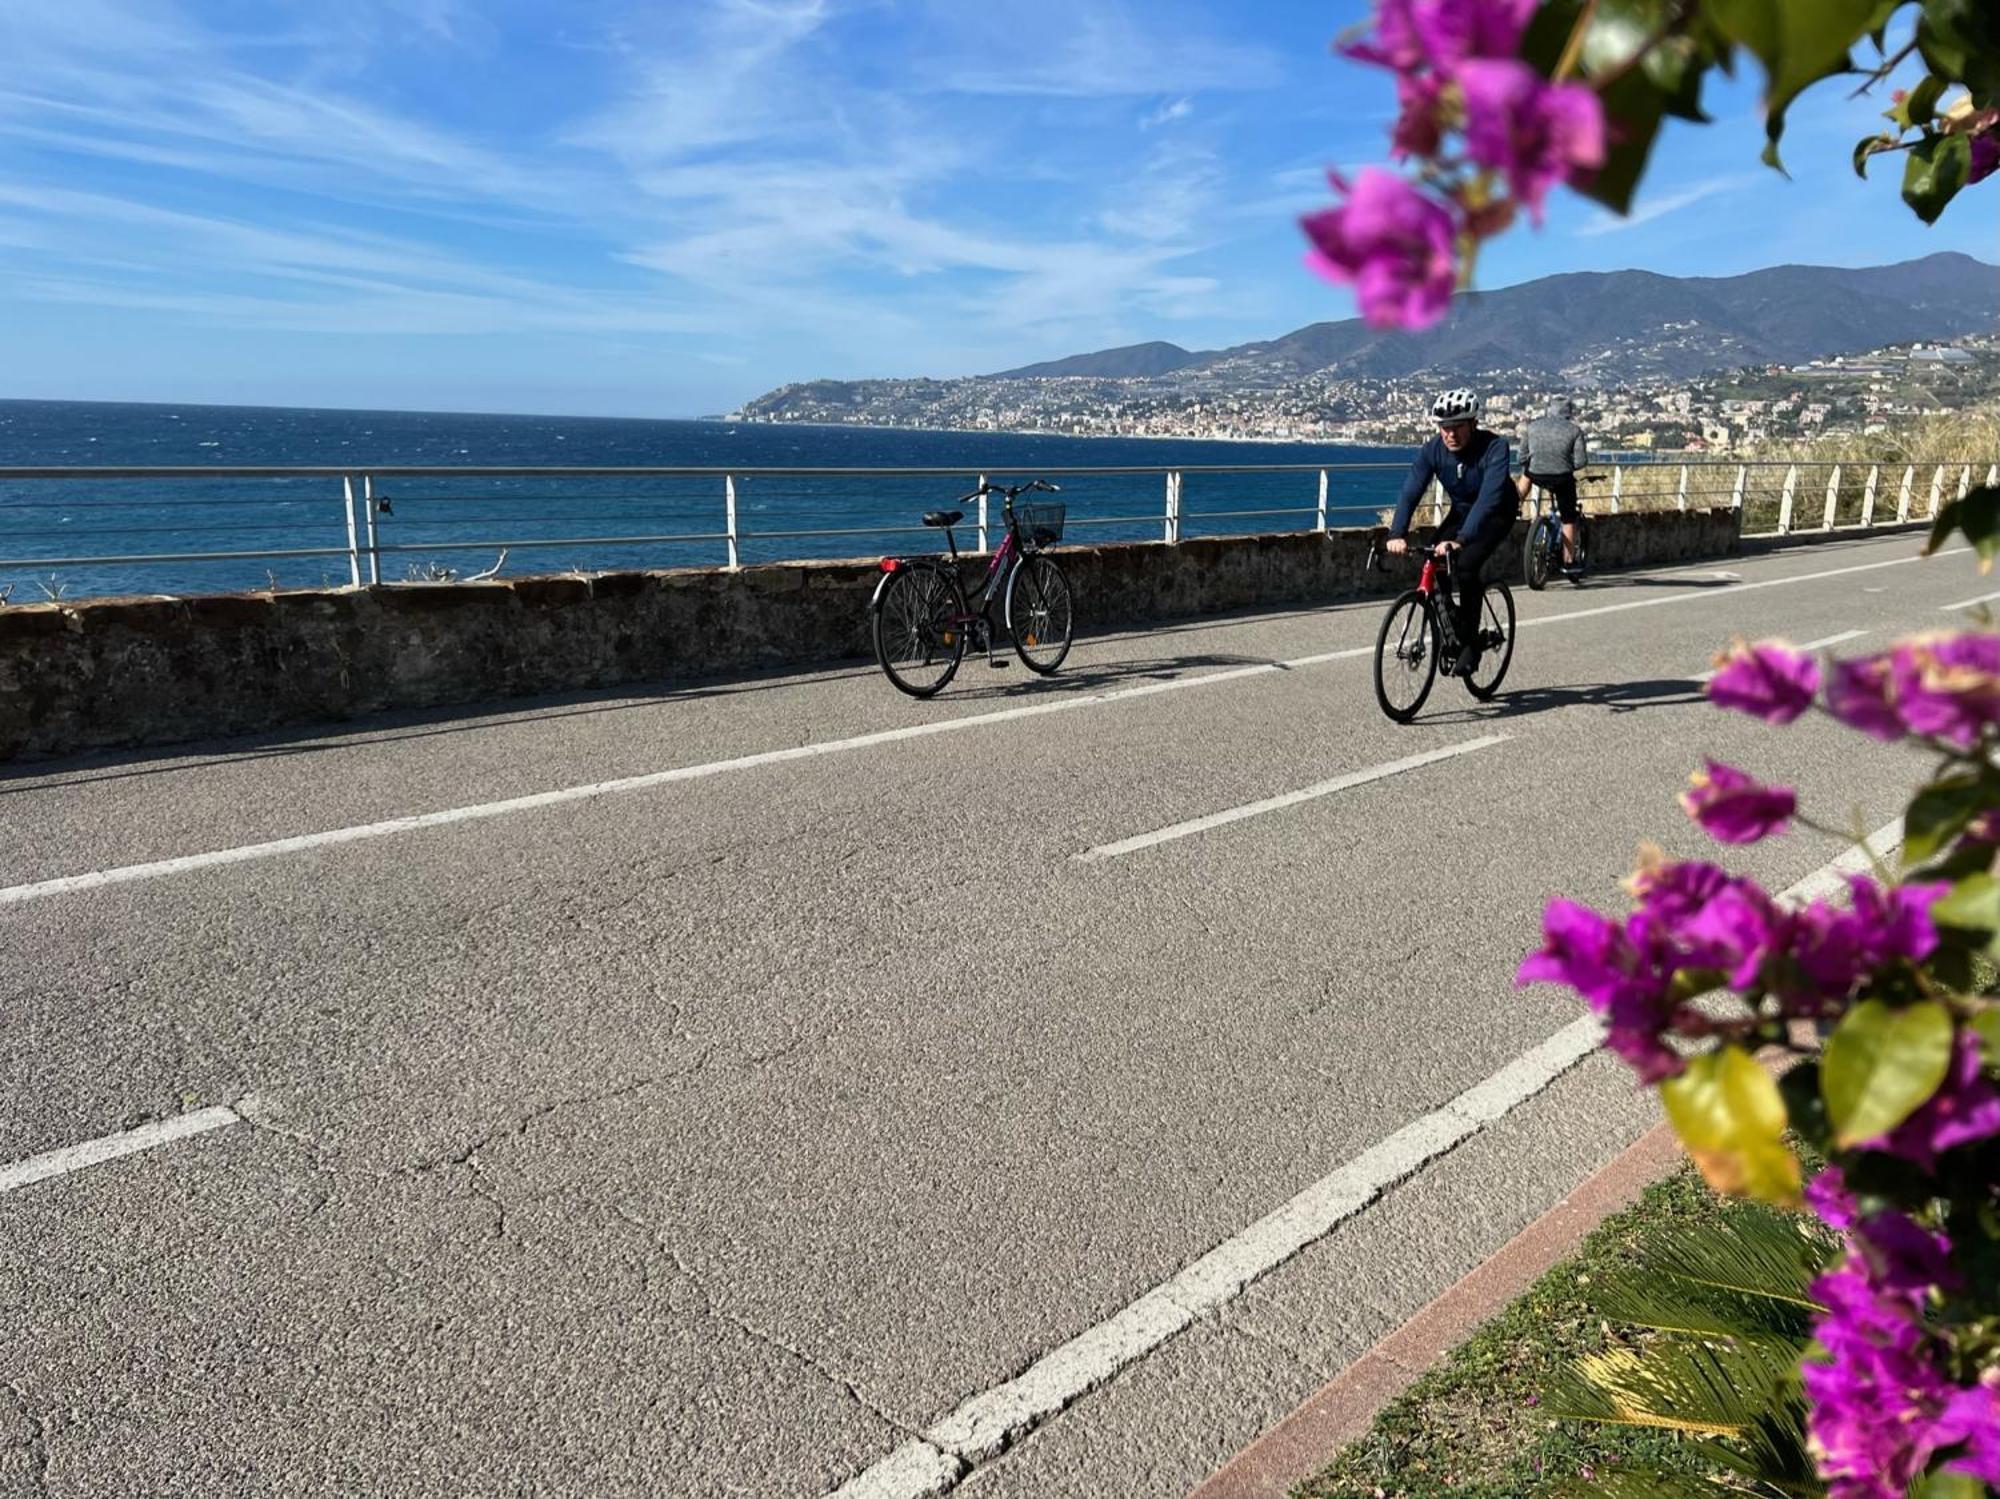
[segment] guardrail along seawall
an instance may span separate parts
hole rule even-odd
[[[19,577],[0,616],[0,759],[24,759],[337,721],[363,714],[819,664],[868,653],[866,607],[881,551],[929,549],[936,536],[913,524],[916,514],[985,476],[970,470],[100,470],[0,469],[0,507],[74,492],[65,514],[87,514],[121,483],[185,483],[202,491],[165,500],[186,507],[211,502],[215,486],[280,483],[286,514],[261,514],[262,542],[323,540],[311,485],[332,486],[336,506],[328,545],[252,545],[213,550],[183,544],[213,517],[161,506],[115,517],[131,533],[164,530],[167,548],[94,552],[74,546],[25,558],[18,534],[0,568],[55,575],[58,597],[22,604]],[[1062,559],[1075,587],[1080,633],[1227,610],[1308,605],[1381,592],[1395,585],[1362,570],[1374,523],[1400,479],[1402,465],[1244,467],[1052,471],[1071,507]],[[1984,475],[1974,463],[1914,468],[1694,463],[1618,464],[1592,492],[1594,567],[1724,557],[1745,537],[1857,531],[1919,521]],[[604,480],[623,486],[625,515],[686,517],[647,484],[719,487],[718,528],[572,532],[577,511],[536,494],[504,494],[500,510],[454,494],[450,528],[418,532],[414,484],[486,485],[505,478],[580,488]],[[60,577],[89,567],[153,569],[307,561],[339,569],[324,587],[285,587],[273,568],[263,589],[69,598]],[[883,491],[887,514],[837,526],[803,524],[857,513],[765,509],[750,527],[742,496],[772,481],[826,478]],[[498,553],[582,560],[691,546],[719,551],[712,564],[487,575]],[[999,541],[998,505],[969,510],[960,539],[970,553]],[[848,558],[749,561],[748,554],[783,541],[805,549],[846,547]],[[393,558],[425,558],[415,578],[393,579]],[[1086,541],[1137,528],[1151,540]],[[1134,503],[1143,490],[1158,500],[1150,515]]]

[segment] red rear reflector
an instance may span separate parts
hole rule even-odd
[[[892,573],[898,571],[901,565],[900,560],[892,557],[884,557],[880,563],[880,570],[886,573]]]

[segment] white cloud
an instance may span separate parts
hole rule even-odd
[[[1645,199],[1637,204],[1628,215],[1621,216],[1600,209],[1574,232],[1580,237],[1593,237],[1625,231],[1657,220],[1712,197],[1738,191],[1764,178],[1746,173],[1712,179],[1663,197]]]
[[[1150,130],[1187,117],[1194,111],[1191,97],[1184,96],[1165,102],[1139,119],[1139,129]]]

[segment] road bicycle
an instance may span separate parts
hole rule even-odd
[[[1412,721],[1428,697],[1441,666],[1450,674],[1462,653],[1452,622],[1454,597],[1453,552],[1420,554],[1421,566],[1416,586],[1399,594],[1391,604],[1378,634],[1374,667],[1374,683],[1378,703],[1387,716],[1400,724]],[[1469,693],[1483,702],[1494,697],[1510,665],[1515,635],[1515,609],[1507,584],[1491,579],[1484,584],[1479,642],[1482,654],[1475,674],[1463,679]],[[1373,571],[1384,566],[1379,547],[1371,547],[1365,566]]]
[[[1001,621],[1023,665],[1040,675],[1054,674],[1068,654],[1074,633],[1070,584],[1046,549],[1061,539],[1067,507],[1059,502],[1018,500],[1029,492],[1059,492],[1058,486],[1039,479],[1009,487],[987,484],[956,501],[961,506],[988,494],[1002,495],[1006,534],[979,581],[976,607],[968,607],[953,528],[963,520],[962,508],[925,513],[923,524],[944,530],[950,557],[885,557],[870,607],[873,641],[878,663],[893,685],[908,695],[927,699],[942,690],[954,676],[969,646],[986,652],[990,667],[1005,667],[1006,661],[994,655],[993,605],[1001,604]]]
[[[1534,492],[1535,513],[1530,521],[1523,552],[1523,574],[1529,588],[1538,592],[1543,589],[1551,573],[1559,571],[1573,583],[1580,585],[1586,568],[1590,520],[1579,501],[1574,557],[1568,565],[1562,564],[1563,540],[1559,513],[1552,496],[1537,485]],[[1577,475],[1579,486],[1602,482],[1600,477]]]

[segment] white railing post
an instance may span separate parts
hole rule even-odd
[[[1937,465],[1934,469],[1933,478],[1929,496],[1928,517],[1934,519],[1941,504],[1944,469],[1943,465]]]
[[[1432,526],[1441,525],[1446,513],[1446,505],[1441,480],[1433,478],[1430,491],[1431,521]]]
[[[1678,510],[1685,512],[1687,508],[1689,470],[1687,465],[1683,463],[1680,467],[1678,485],[1676,498]]]
[[[1747,465],[1738,464],[1732,492],[1732,510],[1739,513],[1743,510],[1747,479]]]
[[[735,475],[725,475],[725,532],[727,557],[726,566],[729,571],[739,570],[740,564],[738,541],[737,492]]]
[[[1798,473],[1797,465],[1790,465],[1784,481],[1781,499],[1781,505],[1777,528],[1777,534],[1788,534],[1791,528]]]
[[[1615,514],[1620,513],[1622,494],[1624,469],[1622,465],[1614,465],[1610,502],[1611,513]]]
[[[365,534],[368,563],[368,580],[371,585],[380,585],[379,555],[376,519],[376,502],[372,487],[372,476],[363,475],[362,509],[365,520]]]
[[[1866,480],[1860,522],[1861,527],[1865,529],[1872,526],[1876,503],[1879,474],[1879,466],[1871,465]]]
[[[1328,528],[1329,475],[1326,469],[1319,470],[1316,521],[1318,532],[1325,533]]]
[[[1912,464],[1906,466],[1900,485],[1896,516],[1898,524],[1908,522],[1914,480],[1915,468]]]
[[[351,586],[359,588],[361,581],[360,553],[356,509],[356,498],[353,476],[347,475],[342,480]]]
[[[1164,523],[1163,538],[1167,543],[1178,543],[1180,536],[1182,485],[1182,473],[1170,469],[1166,474]]]
[[[982,473],[978,475],[977,528],[978,552],[983,555],[989,551],[989,497],[986,492],[986,487],[989,481],[986,474]]]
[[[2000,486],[2000,463],[1989,466],[1985,482],[1987,487]]]
[[[1960,501],[1964,500],[1969,492],[1971,484],[1971,467],[1968,463],[1962,470],[1955,498]]]
[[[1836,462],[1831,471],[1826,490],[1823,523],[1823,530],[1830,532],[1835,529],[1839,494],[1839,483],[1841,475],[1841,465]]]

